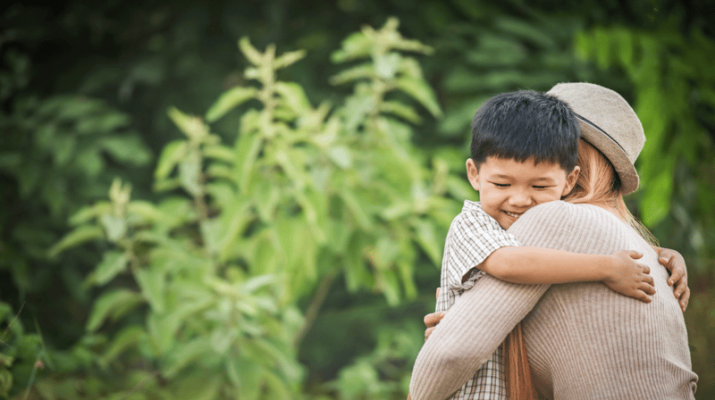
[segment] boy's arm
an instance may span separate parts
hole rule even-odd
[[[640,253],[633,251],[620,251],[611,255],[601,255],[579,254],[558,250],[536,247],[503,247],[496,250],[480,264],[478,268],[502,280],[515,283],[530,284],[584,282],[601,281],[618,293],[647,302],[652,301],[647,295],[655,293],[653,278],[648,275],[650,271],[648,267],[633,260],[643,257]]]

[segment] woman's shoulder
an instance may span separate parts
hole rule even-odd
[[[617,217],[601,207],[587,204],[573,204],[558,200],[542,204],[534,207],[525,213],[509,228],[509,232],[515,235],[523,244],[538,243],[543,247],[550,247],[561,248],[563,243],[604,241],[608,239],[622,236],[627,225],[621,221]]]

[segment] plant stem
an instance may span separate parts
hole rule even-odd
[[[331,286],[334,281],[337,274],[334,272],[323,277],[313,297],[305,315],[305,321],[298,332],[296,334],[294,338],[294,346],[297,348],[300,344],[312,326],[327,295]]]

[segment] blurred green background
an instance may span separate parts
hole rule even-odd
[[[137,5],[111,0],[13,3],[2,8],[0,39],[0,190],[0,398],[45,399],[405,399],[412,365],[423,340],[422,316],[433,309],[443,243],[448,225],[465,198],[475,198],[463,175],[471,116],[486,97],[517,89],[547,90],[559,81],[590,81],[614,89],[630,102],[641,119],[648,139],[638,162],[642,185],[626,202],[665,246],[681,251],[688,263],[692,298],[685,314],[700,399],[715,398],[715,70],[711,66],[715,47],[715,4],[711,1],[475,1],[469,0],[209,1],[203,2],[156,0]]]

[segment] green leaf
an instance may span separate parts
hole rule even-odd
[[[127,311],[131,309],[135,306],[143,302],[141,297],[138,293],[125,289],[116,290],[104,293],[95,303],[88,319],[86,329],[90,332],[96,331],[107,318],[117,319]]]
[[[215,354],[211,348],[209,337],[200,337],[192,340],[177,347],[175,350],[168,354],[168,358],[167,367],[164,368],[164,374],[169,380],[175,376],[183,369],[195,362],[203,356],[210,356],[215,357]]]
[[[101,143],[102,149],[118,162],[126,163],[141,166],[147,165],[151,161],[152,155],[150,151],[142,141],[140,137],[136,135],[124,135],[122,136],[113,136],[103,139]]]
[[[367,79],[371,78],[375,75],[375,71],[374,66],[370,63],[365,63],[360,65],[350,68],[339,73],[330,78],[329,82],[333,85],[338,85],[350,82],[361,79]]]
[[[257,276],[251,278],[242,284],[241,287],[240,293],[244,293],[248,294],[258,290],[269,285],[273,284],[276,280],[275,276],[269,274],[267,275]]]
[[[179,176],[182,187],[193,196],[199,196],[204,193],[200,182],[201,178],[201,157],[197,151],[193,151],[179,163]]]
[[[273,66],[274,70],[278,70],[289,66],[300,60],[305,57],[306,53],[303,49],[295,51],[285,53],[273,61]]]
[[[69,221],[71,225],[80,225],[90,221],[90,220],[99,216],[106,213],[111,212],[111,203],[105,201],[103,202],[99,202],[92,206],[87,206],[82,208],[75,213],[71,216]]]
[[[342,41],[342,49],[332,53],[331,60],[335,63],[345,62],[352,59],[365,57],[369,55],[372,47],[369,39],[361,32],[355,32]]]
[[[79,226],[65,236],[55,245],[51,248],[48,253],[51,258],[68,248],[73,247],[88,241],[104,237],[104,233],[100,227],[96,226]]]
[[[437,237],[434,226],[432,222],[420,219],[413,222],[417,235],[417,241],[428,256],[435,265],[440,265],[442,255],[440,248],[440,241]]]
[[[146,334],[143,327],[138,325],[130,325],[121,330],[115,337],[100,359],[100,363],[107,365],[113,361],[122,353],[128,349],[135,346],[145,340],[146,340]]]
[[[257,89],[250,87],[234,87],[223,93],[214,104],[210,107],[206,113],[205,118],[208,122],[213,122],[221,118],[228,112],[246,101],[255,97],[257,93]]]
[[[379,55],[374,57],[374,65],[375,71],[378,77],[388,80],[393,78],[400,67],[401,61],[402,59],[399,53],[391,53],[384,55]]]
[[[158,180],[166,178],[171,172],[178,162],[179,162],[184,158],[188,148],[188,143],[183,140],[178,140],[169,143],[165,146],[158,161],[154,176]]]
[[[252,46],[248,37],[242,37],[238,42],[239,48],[246,58],[254,65],[261,65],[263,57],[256,48]]]
[[[331,147],[328,152],[328,155],[332,161],[342,169],[347,169],[352,167],[352,158],[351,151],[347,147],[343,146],[338,146],[334,147]]]
[[[156,313],[163,313],[165,309],[165,301],[164,292],[166,283],[165,279],[164,272],[158,268],[145,268],[135,272],[135,276],[143,295]]]
[[[209,128],[200,118],[186,114],[174,107],[171,107],[167,113],[170,118],[174,123],[192,142],[201,143],[207,139],[209,135]]]
[[[123,218],[116,216],[112,214],[103,214],[100,218],[101,223],[108,239],[113,242],[116,242],[123,238],[126,233],[127,229],[126,222]]]
[[[424,80],[410,77],[402,76],[395,81],[396,87],[398,88],[412,97],[422,104],[435,117],[440,117],[442,114],[441,110],[436,100],[433,90]]]
[[[117,275],[125,270],[128,262],[126,254],[122,252],[114,251],[107,251],[104,255],[102,260],[95,270],[90,278],[90,281],[97,285],[103,285],[109,282]]]
[[[281,99],[285,102],[286,106],[294,112],[296,116],[301,116],[311,110],[311,105],[302,87],[296,83],[276,82],[274,87],[276,91],[281,97]]]
[[[663,219],[668,213],[671,207],[671,203],[672,187],[673,183],[671,174],[663,173],[653,178],[648,183],[644,194],[640,202],[640,210],[643,223],[648,227],[652,227]]]
[[[239,136],[236,145],[236,163],[239,188],[242,191],[246,191],[250,185],[250,179],[256,158],[262,146],[263,141],[258,133],[244,133]]]
[[[421,117],[417,114],[413,108],[400,102],[396,101],[385,101],[380,104],[380,111],[392,114],[402,118],[410,122],[418,125],[421,121]]]

